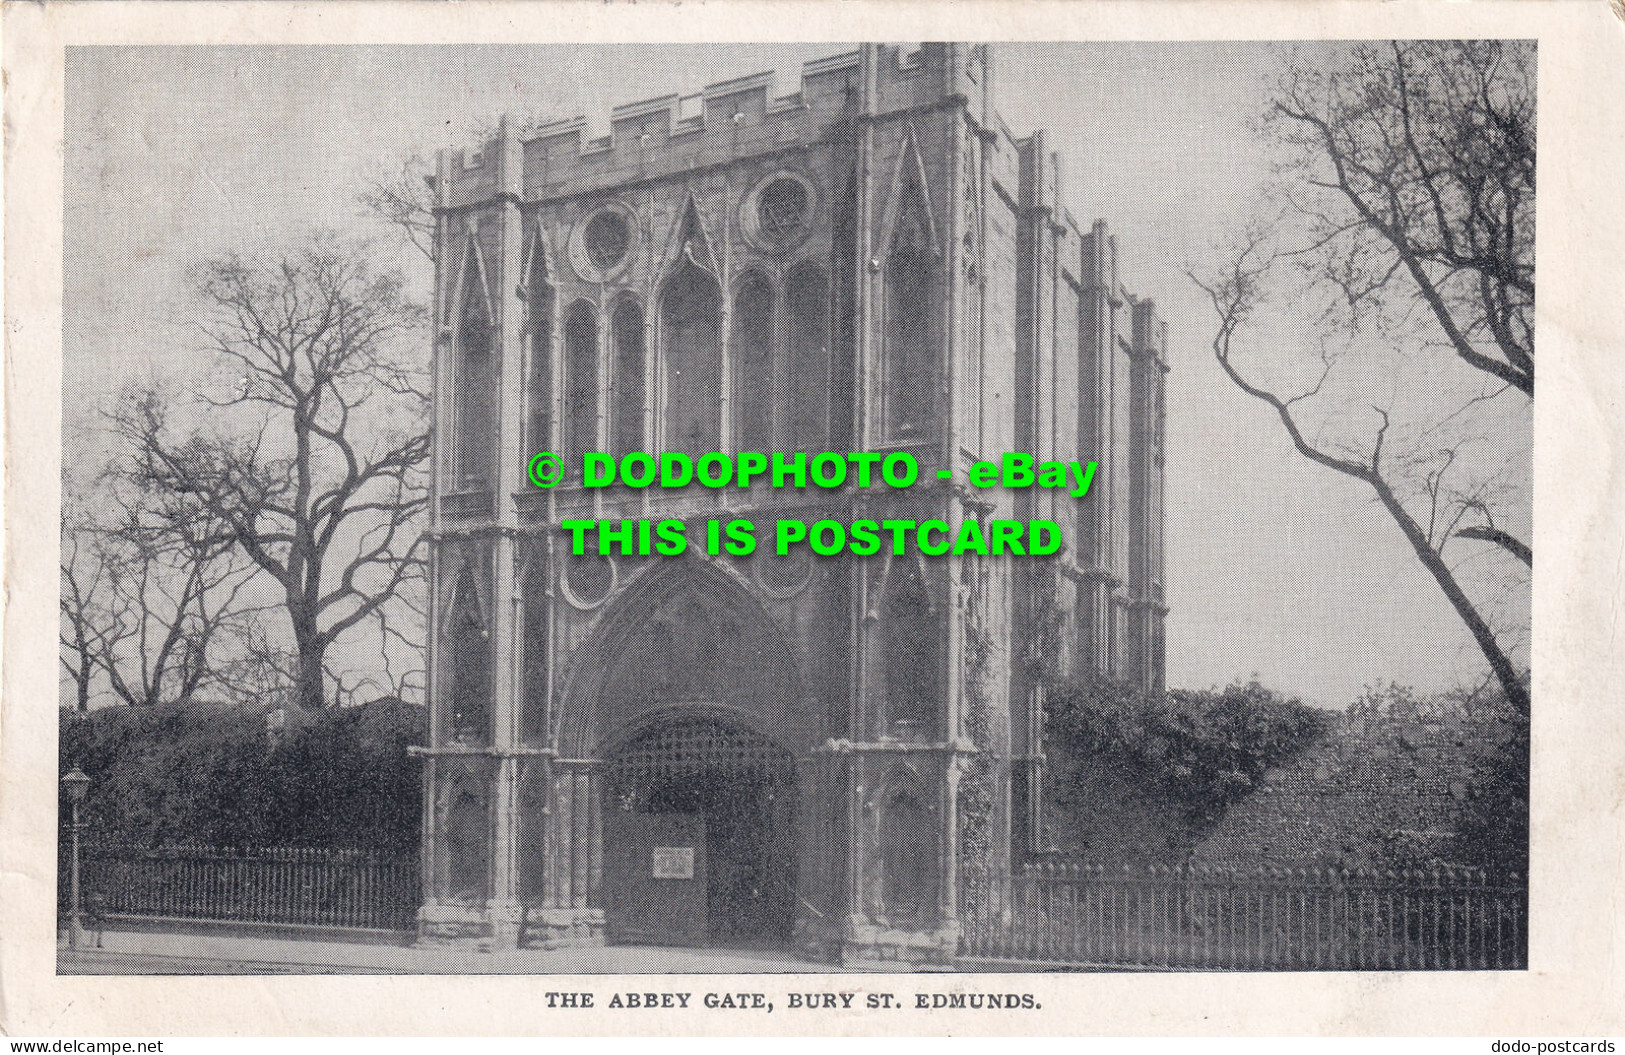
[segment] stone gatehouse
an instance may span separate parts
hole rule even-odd
[[[586,140],[581,118],[523,130],[506,118],[491,141],[438,158],[429,744],[425,761],[423,940],[489,947],[613,942],[770,943],[833,959],[943,960],[955,952],[957,869],[1005,866],[1035,849],[1043,779],[1041,668],[1100,672],[1160,688],[1164,656],[1162,527],[1165,331],[1152,306],[1119,286],[1116,244],[1102,221],[1081,227],[1058,199],[1058,164],[1040,131],[1018,138],[999,119],[990,47],[930,43],[916,49],[874,45],[806,64],[797,94],[773,98],[770,73],[616,108],[608,137]],[[1063,526],[1066,545],[1058,558],[745,556],[569,556],[561,520],[755,519],[1049,519]],[[582,488],[578,476],[583,452],[912,451],[923,482],[906,490]],[[935,477],[1011,451],[1099,463],[1091,494],[965,488]],[[526,482],[526,459],[539,450],[558,451],[575,473],[546,491]]]

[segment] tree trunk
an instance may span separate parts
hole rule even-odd
[[[1375,451],[1368,465],[1337,457],[1316,448],[1305,436],[1291,413],[1291,402],[1246,381],[1230,360],[1230,335],[1242,309],[1233,303],[1227,310],[1218,293],[1204,285],[1221,317],[1221,329],[1212,342],[1216,358],[1224,372],[1243,392],[1268,404],[1274,410],[1296,449],[1310,461],[1370,485],[1425,567],[1430,572],[1477,643],[1512,706],[1525,717],[1530,713],[1529,689],[1486,622],[1416,520],[1409,514],[1377,466],[1389,417],[1382,411],[1383,425],[1377,434]]]
[[[324,684],[321,654],[309,655],[301,649],[298,667],[298,681],[296,687],[297,701],[302,709],[309,710],[319,710],[325,706]]]
[[[1474,638],[1502,687],[1507,699],[1520,714],[1527,716],[1530,712],[1530,694],[1515,666],[1499,645],[1492,630],[1462,589],[1448,565],[1428,541],[1420,526],[1403,507],[1385,480],[1373,473],[1368,480],[1386,509],[1401,528],[1419,559],[1435,579]]]
[[[78,669],[68,668],[75,683],[75,711],[79,713],[88,713],[88,703],[90,695],[90,685],[94,672],[94,667],[90,659],[90,644],[80,626],[76,625],[73,645],[78,661]]]
[[[301,708],[308,711],[321,710],[326,704],[324,688],[324,655],[326,642],[314,625],[314,621],[294,619],[294,635],[298,655],[296,691],[296,700]]]

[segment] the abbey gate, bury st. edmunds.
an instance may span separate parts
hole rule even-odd
[[[429,697],[420,941],[494,948],[626,942],[777,945],[829,960],[944,961],[957,947],[956,870],[1006,867],[1043,848],[1043,672],[1100,673],[1157,689],[1163,680],[1163,448],[1165,332],[1152,307],[1119,286],[1115,240],[1100,222],[1081,227],[1058,200],[1059,163],[1039,131],[1018,139],[995,113],[996,73],[988,45],[929,44],[916,48],[869,45],[805,65],[798,93],[778,98],[771,73],[616,108],[608,137],[587,139],[581,118],[523,130],[510,118],[478,149],[442,153],[435,178],[437,259]],[[1052,520],[1065,528],[1059,557],[814,557],[805,549],[740,557],[571,554],[560,521],[736,519]],[[920,482],[907,489],[581,487],[582,452],[898,451],[917,456]],[[1090,493],[963,487],[969,465],[1010,452],[1099,464]],[[545,491],[526,481],[531,453],[562,454],[566,479]]]

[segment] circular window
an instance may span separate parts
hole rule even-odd
[[[804,548],[797,548],[785,556],[779,556],[767,550],[760,551],[754,563],[755,576],[762,589],[774,598],[786,598],[802,590],[811,579],[813,571],[813,560],[810,551]]]
[[[597,213],[587,222],[583,236],[584,243],[589,262],[600,271],[607,271],[613,268],[626,257],[630,243],[630,230],[625,217],[617,211],[607,209]]]
[[[621,201],[609,201],[596,206],[574,225],[568,240],[566,250],[571,267],[583,279],[590,282],[609,282],[617,278],[628,266],[639,250],[641,234],[635,213]]]
[[[807,188],[798,180],[786,177],[774,180],[762,190],[757,203],[758,223],[763,234],[772,239],[786,239],[798,233],[807,225],[810,200]]]
[[[575,606],[581,608],[592,608],[606,600],[614,588],[616,577],[613,561],[609,557],[595,555],[569,556],[565,565],[562,585],[567,599]]]
[[[766,176],[741,200],[739,208],[740,225],[744,234],[758,249],[777,254],[786,252],[808,237],[813,227],[817,209],[817,195],[812,183],[803,174],[787,169],[781,169]]]

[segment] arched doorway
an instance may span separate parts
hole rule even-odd
[[[611,942],[781,946],[789,942],[795,913],[794,760],[788,751],[752,730],[738,717],[701,705],[675,707],[606,753],[601,808],[604,819],[603,888],[606,924]]]

